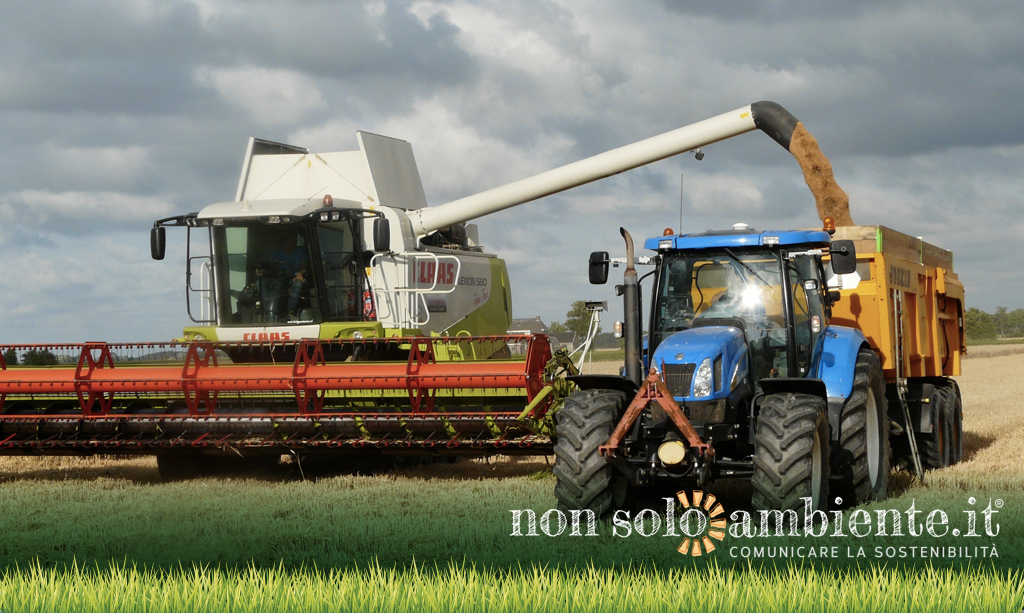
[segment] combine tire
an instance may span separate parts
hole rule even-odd
[[[834,441],[832,494],[851,506],[869,501],[881,501],[887,499],[891,454],[888,412],[884,381],[878,356],[870,349],[862,349],[858,355],[851,394],[845,403],[841,414],[838,441]]]
[[[936,387],[927,406],[931,409],[932,427],[932,432],[917,433],[919,449],[924,469],[941,469],[950,465],[952,458],[952,438],[950,430],[953,421],[949,415],[950,405],[947,394],[943,392],[941,387]]]
[[[813,510],[826,510],[828,505],[829,463],[830,446],[824,399],[812,395],[793,393],[781,393],[766,396],[762,401],[755,434],[752,483],[754,490],[751,500],[755,509],[776,510],[795,510],[801,517],[804,506],[803,497],[811,497]]]
[[[555,459],[553,471],[556,478],[554,493],[563,510],[590,509],[599,517],[611,509],[616,500],[615,489],[623,496],[627,488],[615,486],[617,473],[611,464],[598,453],[598,447],[606,443],[622,413],[628,400],[626,394],[611,390],[585,390],[571,394],[556,415],[557,439],[554,447]]]
[[[161,479],[165,482],[185,481],[210,475],[212,471],[212,465],[211,458],[199,452],[165,452],[157,455],[157,466]]]

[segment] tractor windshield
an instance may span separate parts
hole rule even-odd
[[[772,377],[803,376],[810,372],[813,349],[823,325],[824,313],[820,269],[814,257],[805,255],[780,259],[779,252],[764,250],[726,250],[665,254],[655,298],[650,349],[652,353],[663,340],[677,332],[698,326],[719,325],[740,327],[744,330],[750,351],[752,371],[756,379]],[[792,372],[789,358],[790,340],[787,333],[784,295],[791,296],[793,314],[796,372]],[[790,286],[783,287],[783,269]]]
[[[750,349],[751,367],[756,378],[798,376],[807,371],[805,366],[798,368],[805,372],[789,374],[788,347],[782,281],[782,269],[778,252],[763,250],[727,250],[666,254],[657,291],[652,330],[652,351],[671,334],[697,326],[722,325],[743,328]],[[798,283],[800,294],[793,294],[805,321],[809,321],[811,311],[802,284]],[[801,275],[789,275],[803,279],[809,274],[801,266]],[[803,345],[811,344],[808,338]]]

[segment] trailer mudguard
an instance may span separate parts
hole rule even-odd
[[[869,346],[865,337],[860,330],[839,326],[828,326],[825,331],[820,355],[817,361],[817,368],[814,376],[825,383],[830,404],[845,402],[852,390],[858,354],[861,348]]]

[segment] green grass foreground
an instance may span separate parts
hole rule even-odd
[[[791,566],[778,570],[754,569],[723,569],[714,564],[704,569],[628,570],[588,568],[569,571],[540,567],[494,572],[454,563],[442,568],[390,570],[374,564],[360,569],[324,571],[252,567],[235,571],[196,567],[174,571],[153,571],[114,563],[106,568],[73,566],[63,570],[34,566],[25,570],[8,569],[0,575],[0,609],[6,613],[29,612],[81,613],[189,611],[195,613],[382,611],[594,612],[645,611],[680,611],[839,612],[933,611],[952,612],[1019,612],[1024,590],[1020,571],[1003,572],[980,568],[965,572],[942,569],[895,570],[877,567],[858,572]]]

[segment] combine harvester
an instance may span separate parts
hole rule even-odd
[[[775,103],[761,102],[513,183],[436,207],[427,206],[409,143],[359,132],[360,151],[318,154],[288,145],[250,139],[235,201],[211,205],[200,212],[157,221],[152,232],[153,258],[164,258],[167,226],[186,228],[186,297],[193,326],[175,343],[1,346],[23,357],[33,351],[57,355],[59,364],[44,368],[5,364],[0,375],[0,454],[155,454],[166,478],[187,477],[222,456],[278,455],[287,452],[368,458],[406,455],[431,457],[550,453],[559,439],[557,467],[560,499],[573,483],[564,479],[567,463],[592,462],[587,448],[566,455],[564,440],[580,438],[561,417],[557,437],[554,416],[578,411],[582,398],[611,393],[632,396],[642,386],[637,291],[627,289],[629,356],[626,377],[581,377],[564,355],[553,356],[546,336],[505,336],[511,317],[511,293],[504,261],[481,248],[472,219],[760,128],[786,148],[816,160],[814,139],[793,139],[795,119]],[[802,357],[794,368],[761,370],[760,361],[744,361],[744,392],[724,404],[727,421],[699,419],[685,394],[677,395],[703,443],[689,437],[676,418],[659,432],[643,430],[644,464],[658,470],[633,481],[639,485],[660,478],[726,477],[751,463],[750,453],[715,461],[718,436],[751,438],[770,379],[811,381],[821,374],[813,369],[797,373]],[[894,370],[894,378],[954,374],[962,336],[954,334],[945,345],[930,345],[947,356],[940,373],[908,352],[908,371]],[[681,441],[687,467],[694,458],[697,471],[666,469],[651,436]],[[834,182],[821,184],[822,173],[800,160],[811,187],[827,209]],[[671,378],[661,362],[669,328],[655,317],[654,364]],[[624,461],[609,453],[616,466],[636,465],[635,428],[627,435]],[[863,318],[867,307],[889,308],[884,296],[876,303],[862,302],[849,316]],[[956,291],[947,290],[943,311],[960,312]],[[809,233],[812,248],[827,247],[827,234]],[[886,337],[866,335],[887,360]],[[583,480],[605,500],[605,482]],[[575,505],[600,510],[609,508],[578,497]],[[899,343],[922,342],[909,331],[898,336]],[[949,269],[942,288],[960,288]],[[815,289],[822,303],[828,299],[823,278]],[[620,488],[602,460],[598,472]],[[916,391],[907,387],[904,395],[913,410]],[[670,258],[658,251],[659,272]],[[920,417],[920,430],[935,423]],[[658,273],[658,289],[668,278]]]

